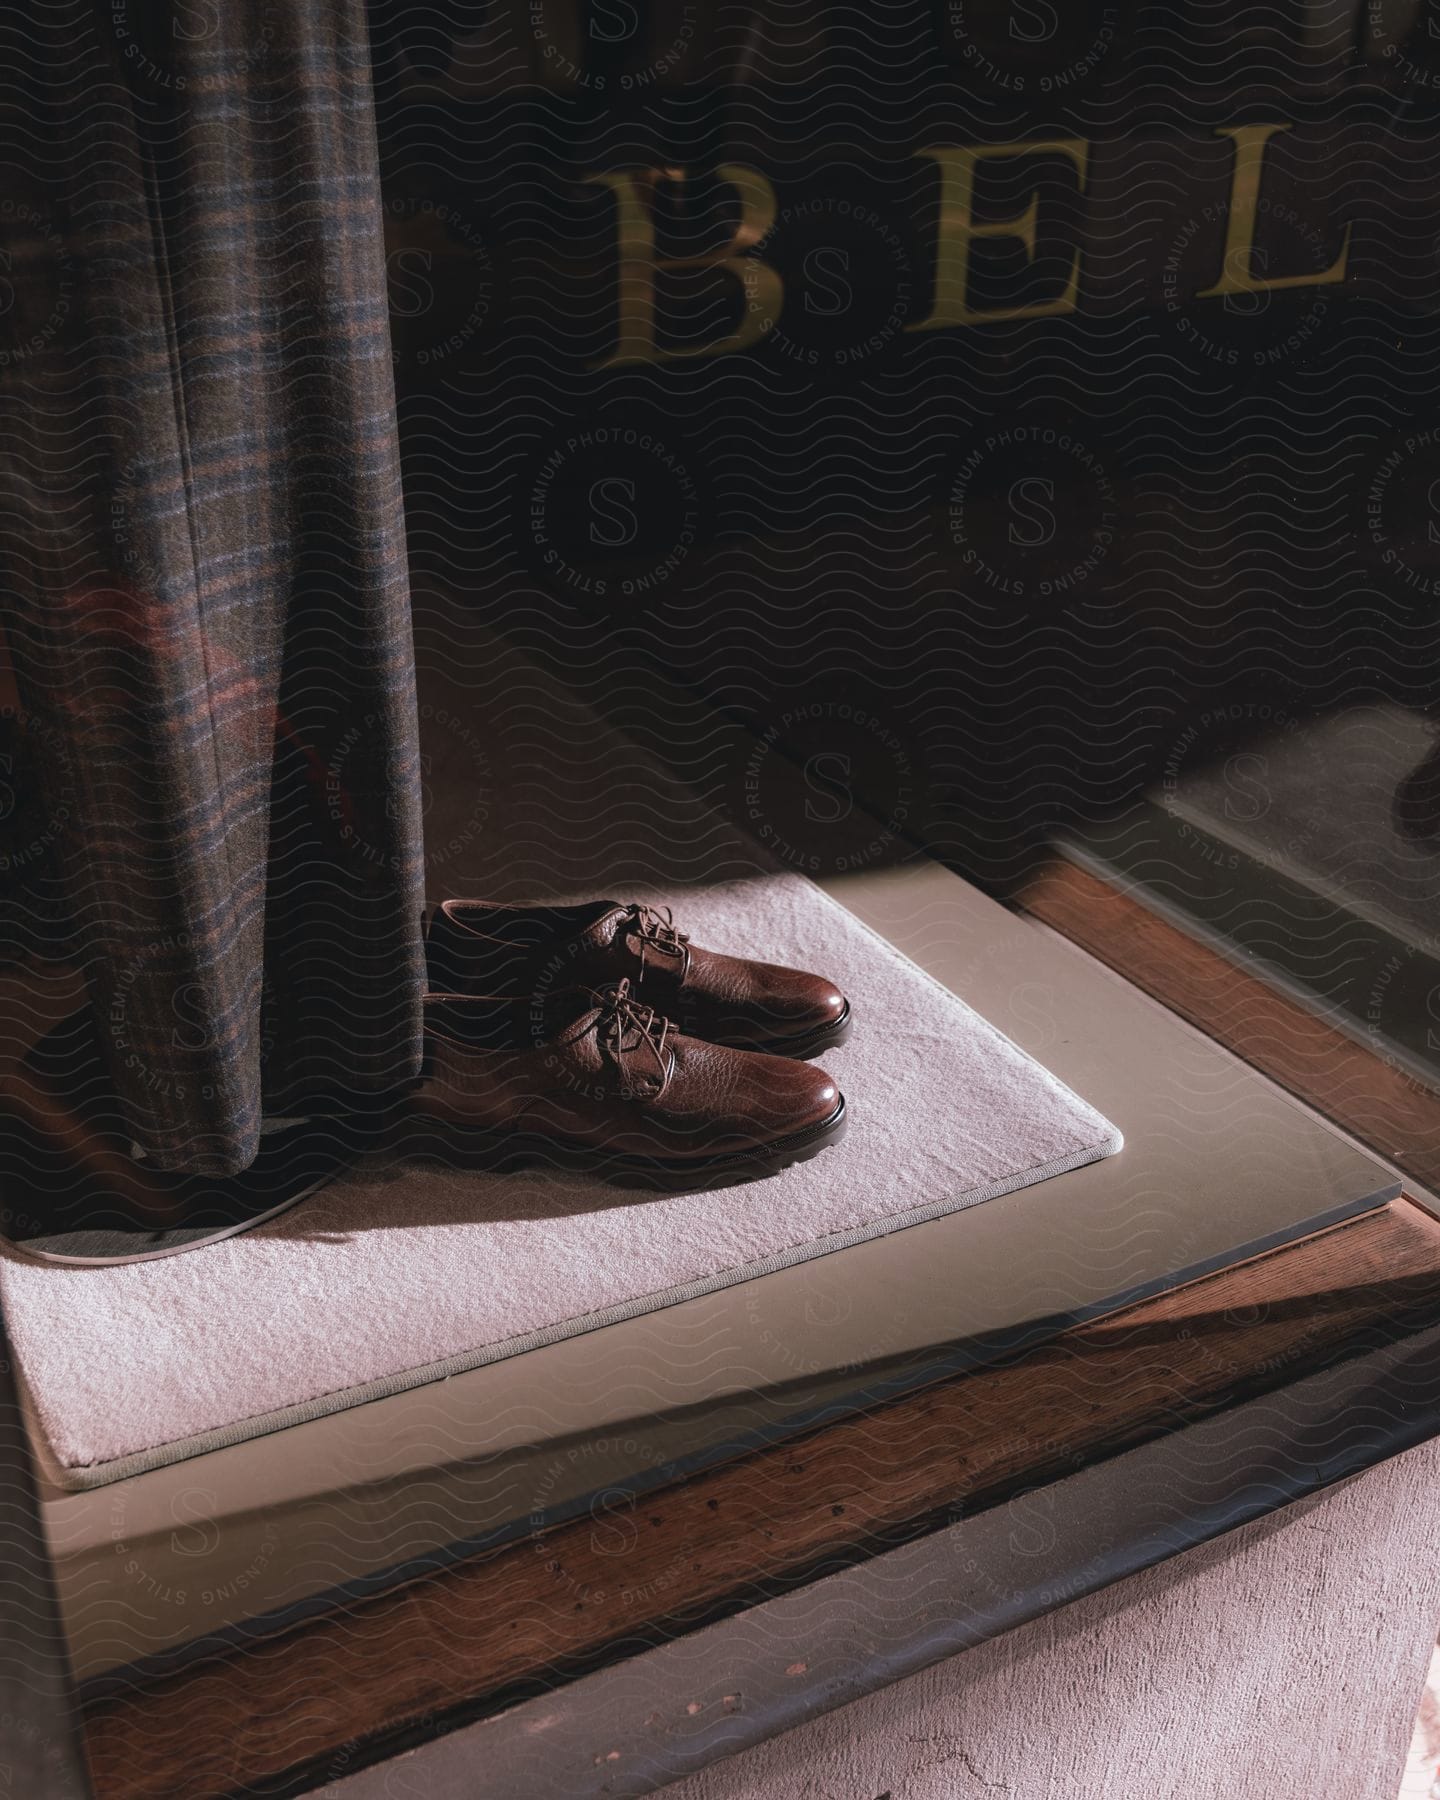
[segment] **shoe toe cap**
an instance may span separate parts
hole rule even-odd
[[[762,1032],[775,1039],[807,1037],[831,1030],[841,1025],[848,1015],[848,1002],[835,983],[823,977],[794,970],[776,970],[773,982],[767,984],[767,992],[758,997],[755,1010]]]
[[[823,1069],[804,1063],[788,1065],[795,1071],[795,1075],[775,1084],[785,1093],[784,1118],[778,1121],[778,1135],[809,1129],[833,1117],[841,1103],[840,1091],[834,1079]]]

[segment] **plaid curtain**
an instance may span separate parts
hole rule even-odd
[[[240,1172],[255,1156],[262,1113],[306,1108],[320,1093],[374,1094],[419,1068],[421,840],[413,665],[370,69],[361,0],[50,0],[35,9],[5,8],[0,40],[0,463],[5,629],[21,695],[10,724],[30,834],[7,859],[12,883],[53,856],[65,897],[65,955],[85,967],[104,1053],[132,1136],[159,1167],[217,1175]]]

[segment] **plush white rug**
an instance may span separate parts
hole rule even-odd
[[[824,970],[844,986],[856,1014],[850,1042],[821,1059],[846,1094],[851,1124],[841,1145],[769,1179],[704,1193],[637,1193],[543,1172],[497,1175],[378,1160],[255,1232],[168,1260],[96,1269],[43,1265],[9,1252],[0,1263],[0,1306],[36,1417],[65,1485],[89,1487],[632,1316],[1002,1194],[1113,1153],[1121,1138],[1109,1123],[986,1022],[802,877],[778,873],[646,896],[675,904],[677,919],[703,945]]]

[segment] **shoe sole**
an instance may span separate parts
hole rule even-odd
[[[615,1185],[687,1191],[761,1178],[816,1156],[843,1137],[848,1120],[843,1094],[833,1114],[819,1124],[764,1145],[711,1158],[662,1159],[604,1152],[570,1140],[519,1133],[482,1132],[460,1125],[451,1126],[415,1117],[405,1120],[393,1146],[408,1154],[433,1157],[451,1164],[501,1173],[526,1167],[585,1173]]]
[[[711,1039],[728,1047],[764,1054],[780,1055],[797,1060],[808,1060],[843,1043],[850,1034],[852,1014],[848,999],[840,1016],[831,1023],[804,1034],[763,1042],[745,1042]],[[703,1039],[707,1034],[700,1030],[689,1034]]]

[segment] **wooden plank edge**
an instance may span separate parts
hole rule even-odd
[[[405,1733],[426,1732],[665,1637],[899,1542],[1184,1424],[1440,1318],[1440,1222],[1405,1200],[1073,1330],[1006,1363],[971,1371],[617,1507],[583,1518],[90,1707],[85,1726],[97,1800],[208,1800],[238,1792],[294,1792],[342,1750],[351,1769]]]

